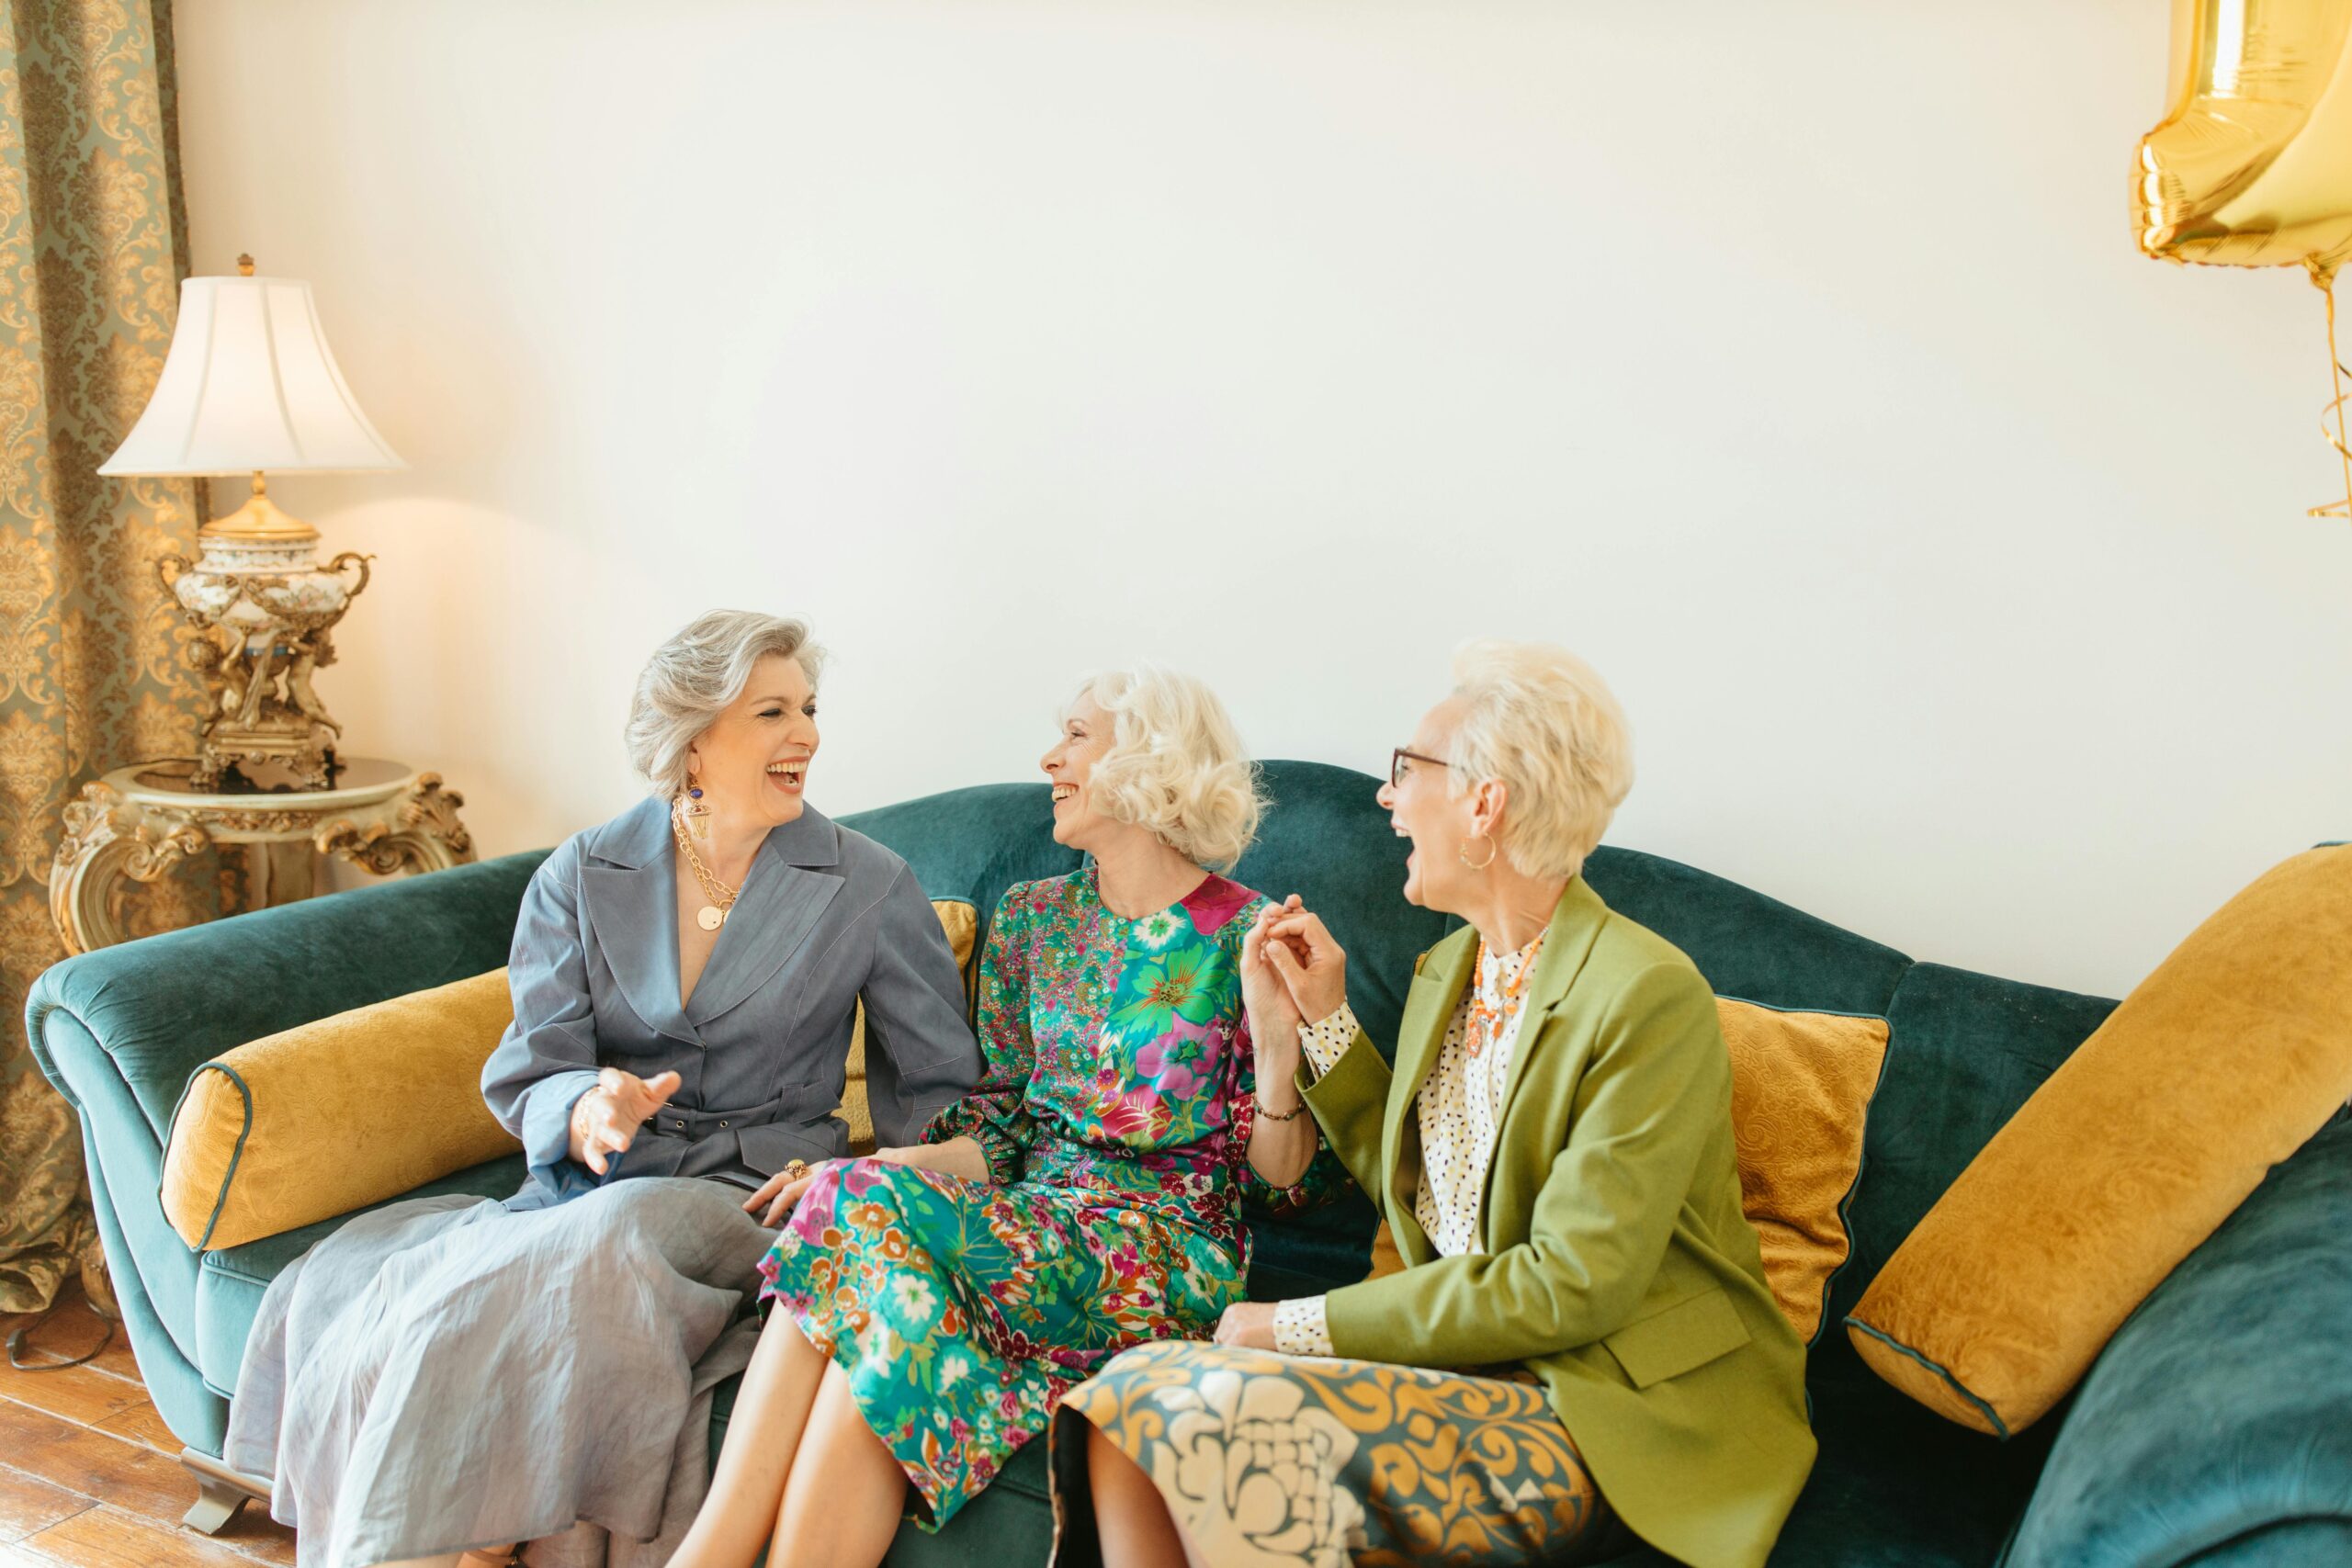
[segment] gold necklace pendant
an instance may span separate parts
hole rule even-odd
[[[684,819],[673,813],[673,831],[676,842],[706,894],[713,902],[703,907],[696,913],[696,922],[703,931],[716,932],[723,927],[740,891],[720,882],[703,861],[687,831]]]

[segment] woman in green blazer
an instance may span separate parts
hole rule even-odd
[[[1730,1064],[1709,986],[1678,948],[1608,908],[1578,873],[1632,780],[1628,741],[1618,705],[1589,667],[1559,649],[1484,642],[1457,658],[1454,690],[1396,753],[1381,802],[1411,845],[1405,897],[1468,922],[1417,964],[1391,1069],[1345,1003],[1345,953],[1297,898],[1266,910],[1244,948],[1244,990],[1260,1061],[1295,1041],[1298,1096],[1261,1074],[1261,1116],[1312,1112],[1324,1138],[1379,1205],[1404,1267],[1319,1297],[1227,1308],[1213,1346],[1171,1341],[1126,1352],[1069,1397],[1056,1449],[1064,1503],[1087,1495],[1108,1564],[1329,1564],[1362,1557],[1473,1563],[1595,1562],[1644,1540],[1698,1568],[1751,1568],[1763,1562],[1813,1464],[1800,1342],[1770,1295],[1735,1168]]]

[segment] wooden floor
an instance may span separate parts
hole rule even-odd
[[[254,1563],[293,1564],[294,1532],[267,1519],[266,1506],[249,1502],[221,1536],[204,1538],[178,1524],[196,1495],[196,1483],[176,1461],[180,1448],[147,1398],[124,1331],[119,1326],[107,1349],[88,1365],[45,1371],[17,1371],[0,1355],[0,1568],[52,1568],[59,1563],[88,1568],[251,1568]],[[76,1291],[69,1304],[34,1333],[31,1347],[61,1361],[81,1355],[98,1340],[105,1328]],[[0,1338],[27,1320],[0,1316]]]

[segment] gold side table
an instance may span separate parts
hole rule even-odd
[[[315,890],[319,857],[334,856],[377,874],[439,870],[473,861],[473,844],[458,816],[463,796],[444,787],[438,774],[377,759],[353,759],[337,769],[333,787],[223,790],[196,787],[193,761],[156,761],[118,769],[87,785],[63,813],[64,831],[50,875],[51,914],[69,954],[125,941],[121,924],[124,881],[153,882],[208,846],[242,846],[247,857],[250,908],[270,907],[309,897]]]

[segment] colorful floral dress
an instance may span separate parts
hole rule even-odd
[[[985,1150],[992,1180],[983,1182],[867,1159],[825,1168],[762,1265],[770,1296],[844,1370],[862,1414],[898,1458],[922,1502],[915,1517],[934,1529],[993,1479],[1012,1452],[1045,1429],[1061,1396],[1122,1349],[1150,1340],[1207,1337],[1226,1306],[1243,1299],[1249,1245],[1240,1210],[1244,1197],[1283,1211],[1328,1198],[1347,1179],[1334,1156],[1320,1151],[1297,1186],[1273,1190],[1246,1162],[1254,1110],[1252,1052],[1240,1005],[1239,946],[1263,899],[1215,874],[1177,905],[1132,921],[1104,907],[1092,865],[1067,876],[1014,886],[998,907],[983,956],[977,1016],[988,1071],[980,1084],[926,1129],[928,1143],[969,1135]]]

